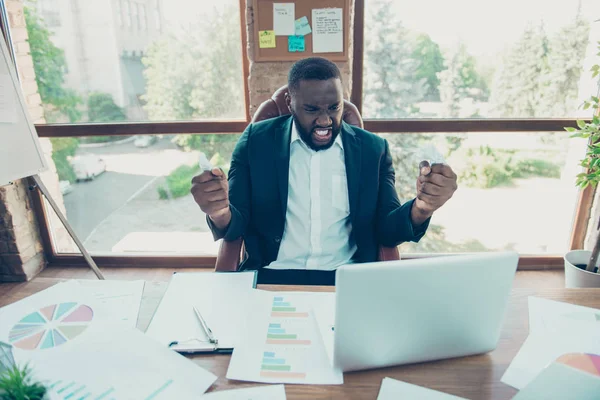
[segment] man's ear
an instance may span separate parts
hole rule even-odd
[[[285,94],[285,101],[287,106],[290,113],[292,113],[291,104],[291,96],[288,90]]]

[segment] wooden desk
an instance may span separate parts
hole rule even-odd
[[[376,399],[383,377],[390,377],[473,400],[509,400],[515,395],[516,390],[500,382],[500,378],[528,335],[528,316],[527,297],[533,295],[549,299],[591,307],[600,308],[600,289],[579,289],[545,288],[527,289],[525,280],[534,275],[518,273],[511,296],[507,317],[497,349],[489,354],[426,363],[344,374],[344,385],[328,386],[286,385],[287,399]],[[0,284],[0,306],[6,305],[51,286],[65,279],[39,277],[30,282],[14,284]],[[209,391],[215,391],[252,386],[252,383],[230,381],[225,378],[230,356],[226,355],[204,356],[190,357],[199,365],[220,377]],[[145,330],[166,288],[167,282],[147,281],[138,322],[139,329]],[[275,290],[313,290],[328,291],[332,288],[288,287],[267,286],[260,289]],[[137,279],[132,276],[127,276],[128,279]]]

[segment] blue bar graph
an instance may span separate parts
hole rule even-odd
[[[84,400],[91,396],[91,392],[89,392],[85,394],[77,399],[78,400]]]
[[[273,306],[276,307],[288,307],[292,304],[289,302],[273,302]]]
[[[94,399],[96,400],[100,400],[105,398],[110,394],[113,392],[114,392],[114,388],[110,388],[110,389],[106,391],[99,396]]]
[[[74,391],[64,397],[65,400],[71,399],[73,397],[78,393],[84,390],[87,387],[84,385],[82,385]]]
[[[281,328],[281,324],[277,323],[270,323],[269,326],[269,328]]]
[[[276,329],[270,328],[268,331],[268,333],[273,334],[283,334],[285,333],[285,329]]]
[[[58,390],[57,389],[57,393],[59,393],[59,394],[65,391],[76,384],[75,382],[71,382],[71,383],[64,387]]]
[[[280,302],[284,300],[284,298],[282,297],[274,297],[274,302]]]
[[[173,381],[172,379],[167,381],[160,387],[147,397],[146,400],[150,400],[154,398],[163,391],[170,385],[174,382]]]
[[[263,364],[284,365],[282,364],[285,364],[285,359],[269,358],[263,358]]]
[[[275,353],[273,352],[265,352],[263,353],[264,357],[275,357]]]

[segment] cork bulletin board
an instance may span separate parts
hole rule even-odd
[[[254,17],[253,31],[255,62],[282,61],[295,61],[306,57],[317,56],[326,58],[332,61],[348,61],[350,0],[298,0],[294,1],[278,0],[252,0]],[[297,37],[295,39],[285,35],[268,36],[269,47],[261,47],[261,35],[265,35],[265,31],[274,31],[274,7],[275,3],[293,4],[294,19],[298,20],[303,17],[307,17],[311,32],[303,35],[303,51],[289,51],[293,48],[297,50],[302,48],[291,44],[290,40],[302,39]],[[313,23],[313,9],[320,13],[333,9],[341,9],[342,46],[333,52],[327,52],[313,51],[313,36],[316,28]],[[314,40],[320,40],[317,35]]]

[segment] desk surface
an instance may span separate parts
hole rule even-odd
[[[328,386],[286,385],[287,399],[376,399],[383,377],[390,377],[473,400],[509,400],[515,395],[516,390],[500,382],[500,378],[528,335],[528,316],[527,297],[533,295],[549,299],[591,307],[600,308],[600,289],[582,289],[544,288],[534,281],[535,277],[539,278],[540,271],[536,274],[518,272],[512,292],[507,317],[497,349],[487,354],[469,357],[345,374],[343,386]],[[214,391],[253,386],[253,383],[230,381],[225,378],[230,355],[202,355],[191,357],[195,362],[220,377],[209,391]],[[0,284],[0,306],[7,305],[53,285],[65,279],[38,277],[30,282],[14,284]],[[167,283],[163,281],[147,281],[142,302],[138,323],[140,329],[145,330],[166,288]],[[275,290],[305,290],[328,291],[333,288],[313,287],[302,287],[264,286],[260,289]],[[138,279],[130,275],[125,279]],[[527,288],[528,279],[531,283],[531,288]]]

